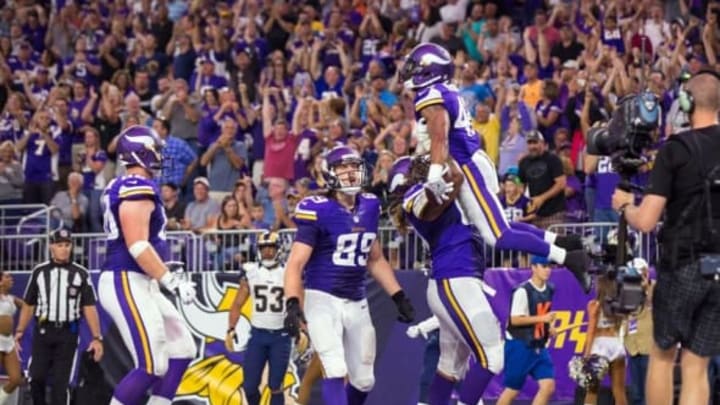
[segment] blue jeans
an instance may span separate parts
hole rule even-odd
[[[279,391],[282,387],[284,377],[288,367],[292,344],[290,335],[285,330],[273,330],[261,329],[253,327],[251,333],[245,353],[243,388],[249,405],[260,405],[260,394],[259,387],[265,363],[269,363],[268,386],[271,391]],[[284,396],[282,392],[271,396],[271,405],[284,404]]]
[[[645,405],[645,382],[647,374],[649,356],[640,354],[628,357],[630,378],[629,391],[629,404],[634,405]]]

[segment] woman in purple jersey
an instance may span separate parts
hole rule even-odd
[[[323,165],[323,173],[329,190],[328,197],[312,196],[301,201],[295,211],[295,221],[298,228],[287,263],[284,288],[287,299],[285,327],[292,336],[296,337],[307,316],[307,327],[313,346],[318,354],[324,370],[323,397],[327,405],[361,405],[374,385],[375,334],[365,295],[365,279],[368,271],[392,298],[399,312],[399,321],[409,323],[414,319],[414,309],[396,279],[392,268],[385,258],[377,238],[380,209],[380,202],[374,195],[360,193],[367,174],[364,163],[358,153],[346,146],[337,146],[329,152]],[[347,389],[344,383],[348,376]]]

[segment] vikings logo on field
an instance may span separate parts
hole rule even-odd
[[[202,279],[196,281],[201,288],[193,303],[186,305],[176,302],[179,310],[193,334],[199,342],[200,355],[188,368],[176,393],[177,399],[192,399],[207,405],[246,404],[241,388],[244,375],[242,367],[244,352],[249,336],[250,329],[249,316],[251,312],[251,302],[249,298],[242,309],[242,315],[236,327],[237,342],[234,353],[228,353],[224,347],[224,340],[228,319],[228,313],[237,293],[238,285],[236,281],[230,282],[217,280],[228,276],[216,273],[205,273],[197,275]],[[284,380],[284,388],[292,397],[296,397],[300,379],[296,365],[291,361]],[[270,390],[263,386],[261,404],[270,405]]]

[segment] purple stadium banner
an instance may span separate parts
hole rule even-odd
[[[212,405],[245,403],[239,388],[243,377],[242,366],[243,352],[229,353],[225,351],[222,340],[226,330],[228,310],[237,289],[237,274],[207,272],[191,274],[198,287],[198,298],[191,305],[180,305],[178,308],[190,327],[198,345],[199,356],[191,365],[180,387],[175,404]],[[425,342],[421,339],[409,339],[405,334],[407,326],[396,321],[396,311],[390,299],[375,282],[368,284],[368,300],[377,338],[376,385],[368,399],[367,405],[416,405],[418,400],[420,375],[423,371]],[[556,288],[552,310],[557,312],[556,325],[559,333],[548,345],[556,367],[557,386],[555,400],[573,399],[575,384],[568,379],[567,364],[571,357],[582,352],[585,342],[586,304],[589,297],[583,294],[573,277],[565,270],[554,271],[551,280]],[[132,361],[109,317],[100,309],[101,321],[105,336],[106,355],[101,364],[107,381],[114,385],[132,366]],[[497,291],[490,301],[503,325],[510,309],[510,297],[515,286],[529,278],[529,270],[493,270],[485,271],[485,282]],[[430,316],[425,297],[427,279],[418,271],[399,271],[398,279],[416,307],[418,322]],[[289,393],[287,404],[293,404],[303,370],[301,366],[292,364],[286,375],[285,383]],[[15,273],[14,294],[21,296],[29,277],[29,273]],[[496,398],[502,390],[502,377],[497,375],[488,389],[485,398]],[[25,367],[31,351],[31,334],[27,333],[22,343],[22,359]],[[247,338],[249,307],[245,307],[238,335]],[[536,390],[536,384],[528,379],[520,398],[531,398]],[[87,347],[89,333],[83,325],[80,349]],[[311,404],[323,404],[317,383]],[[93,280],[97,284],[98,273],[94,273]],[[265,396],[263,404],[269,403],[269,396]]]

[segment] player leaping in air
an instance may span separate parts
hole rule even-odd
[[[415,92],[416,120],[425,119],[430,139],[431,164],[425,186],[439,202],[447,200],[452,184],[442,179],[451,157],[459,165],[464,178],[458,198],[465,216],[478,230],[487,244],[500,249],[521,251],[548,258],[552,261],[564,265],[572,272],[587,293],[591,287],[591,280],[587,272],[590,262],[577,237],[562,237],[527,224],[507,222],[497,196],[499,191],[498,176],[493,163],[481,148],[478,134],[472,127],[472,120],[456,87],[449,83],[453,76],[454,64],[452,57],[443,47],[428,42],[416,46],[406,57],[399,75],[406,88]]]
[[[165,264],[171,253],[165,236],[166,218],[158,187],[153,179],[162,166],[162,141],[152,128],[137,125],[126,128],[119,136],[117,151],[119,160],[127,169],[127,174],[115,179],[108,184],[102,195],[105,231],[107,235],[107,255],[99,281],[99,296],[101,304],[111,317],[133,359],[135,367],[116,385],[110,405],[140,405],[151,387],[153,393],[147,405],[170,405],[186,368],[196,354],[196,347],[191,334],[175,306],[160,292],[159,285],[174,293],[186,304],[195,298],[194,284],[171,272]]]
[[[397,281],[392,268],[385,258],[377,236],[381,205],[376,196],[359,192],[367,179],[364,161],[357,152],[345,146],[338,146],[328,152],[323,163],[323,176],[329,190],[328,197],[313,196],[303,199],[296,209],[294,218],[297,225],[297,231],[288,259],[285,276],[286,316],[285,325],[291,335],[298,336],[300,324],[306,319],[311,342],[320,359],[324,373],[322,395],[326,405],[361,405],[374,384],[375,333],[370,316],[366,295],[365,279],[368,271],[391,297],[397,307],[400,321],[408,323],[414,319],[414,310]],[[304,299],[304,317],[301,307]],[[348,379],[347,389],[345,383],[346,375]]]

